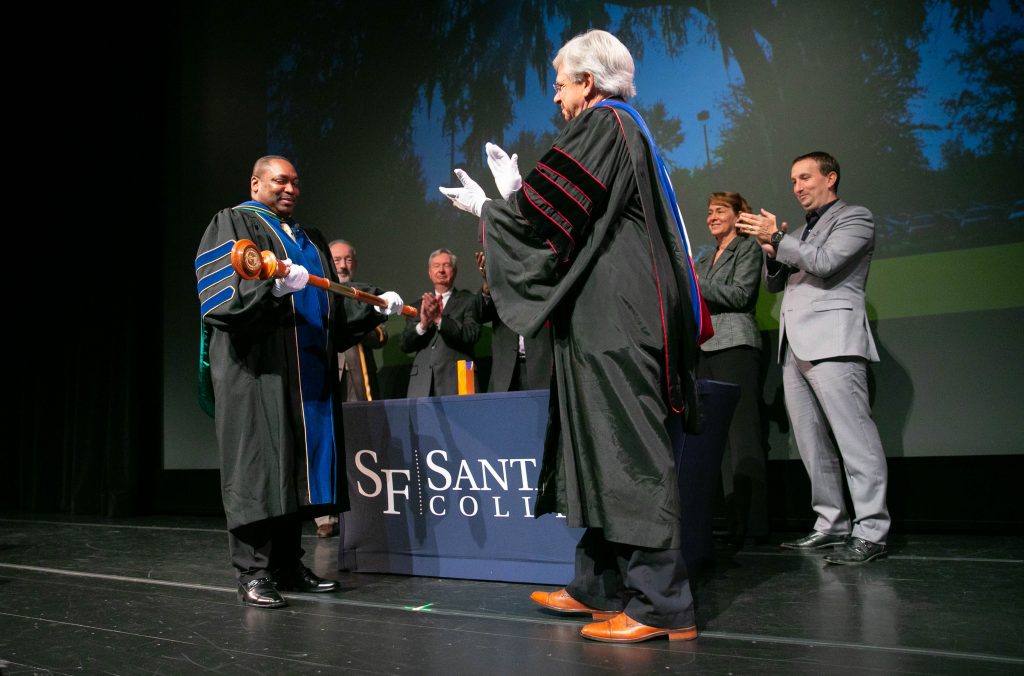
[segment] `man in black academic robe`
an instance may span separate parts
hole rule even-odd
[[[596,620],[616,612],[610,620],[585,626],[583,636],[602,641],[631,642],[659,636],[695,638],[693,603],[680,546],[680,508],[670,427],[683,421],[690,432],[702,425],[694,375],[700,314],[690,260],[673,213],[675,207],[658,178],[658,163],[652,142],[625,108],[606,106],[610,96],[598,87],[591,73],[567,71],[557,58],[556,97],[569,123],[520,188],[505,199],[484,201],[482,189],[457,169],[464,189],[441,189],[461,208],[480,214],[490,292],[502,320],[519,334],[533,335],[547,319],[551,325],[555,373],[535,514],[564,513],[569,526],[588,528],[577,549],[576,579],[557,593],[535,592],[533,600],[557,612],[592,612]]]
[[[344,440],[336,354],[387,317],[367,306],[354,316],[347,314],[339,297],[305,284],[310,273],[337,280],[324,238],[314,229],[301,227],[290,217],[300,191],[296,169],[284,158],[270,155],[256,162],[251,180],[252,200],[216,214],[204,233],[195,262],[215,409],[215,423],[220,450],[221,484],[232,561],[238,577],[241,603],[261,608],[287,605],[278,590],[317,592],[337,590],[337,582],[321,579],[302,564],[301,531],[303,519],[348,510],[345,462],[338,444]],[[272,252],[278,260],[292,263],[284,279],[245,280],[231,267],[231,248],[241,239],[251,240],[259,250]]]

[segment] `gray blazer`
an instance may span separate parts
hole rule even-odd
[[[761,347],[761,337],[755,321],[755,310],[759,291],[762,260],[762,251],[755,239],[745,236],[736,236],[713,265],[714,251],[695,262],[700,290],[711,314],[714,336],[702,345],[701,350],[710,352],[738,346]]]
[[[871,212],[864,207],[851,205],[839,200],[824,215],[811,231],[805,241],[800,241],[805,226],[782,238],[773,261],[765,259],[764,280],[769,292],[785,291],[780,312],[779,355],[780,362],[787,340],[797,358],[808,361],[854,356],[877,362],[879,358],[868,322],[865,300],[866,283],[874,246],[875,231]]]

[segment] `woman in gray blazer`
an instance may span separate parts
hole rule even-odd
[[[714,192],[709,199],[706,224],[717,243],[716,250],[700,258],[695,264],[701,293],[707,304],[712,317],[714,336],[702,345],[697,372],[699,378],[734,383],[740,387],[740,398],[732,420],[723,456],[721,471],[729,528],[729,542],[738,548],[742,547],[747,536],[765,542],[769,534],[767,505],[765,446],[760,422],[761,392],[761,337],[755,322],[755,311],[760,283],[762,251],[756,240],[737,233],[736,224],[739,213],[752,211],[749,205],[738,192]]]

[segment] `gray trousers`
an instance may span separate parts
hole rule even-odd
[[[891,520],[886,505],[887,481],[887,462],[876,426],[871,416],[867,383],[867,365],[863,359],[855,358],[809,362],[798,359],[787,345],[783,368],[783,377],[786,407],[801,458],[810,478],[812,505],[817,517],[813,530],[824,533],[853,535],[878,544],[886,543]],[[844,472],[855,512],[852,522],[844,500],[843,487]],[[830,429],[836,444],[829,438]]]

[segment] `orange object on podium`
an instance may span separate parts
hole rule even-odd
[[[458,360],[457,364],[458,372],[458,395],[475,394],[475,363],[471,360]]]

